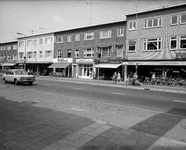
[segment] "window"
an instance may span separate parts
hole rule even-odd
[[[43,54],[41,50],[39,53],[39,58],[42,58]]]
[[[51,44],[52,42],[52,38],[51,37],[49,38],[45,38],[45,43],[47,44]]]
[[[137,28],[137,22],[130,22],[129,25],[129,30],[136,30]]]
[[[19,52],[19,58],[21,59],[25,58],[24,57],[23,58],[24,54],[23,52]]]
[[[63,36],[59,36],[57,37],[56,38],[56,43],[63,43]]]
[[[129,51],[132,52],[136,51],[136,40],[129,40]]]
[[[20,47],[24,45],[24,41],[19,41],[19,47]]]
[[[117,45],[116,48],[116,56],[118,57],[122,57],[123,55],[123,45]]]
[[[180,49],[186,49],[186,36],[181,36],[180,39]]]
[[[37,53],[38,52],[34,51],[33,58],[37,58]]]
[[[83,57],[86,58],[92,58],[94,55],[94,49],[92,48],[86,48],[88,49],[84,49]]]
[[[3,50],[3,47],[1,45],[0,50]]]
[[[9,54],[7,57],[7,60],[11,60],[11,56]]]
[[[52,51],[50,50],[46,51],[45,52],[45,58],[51,58],[52,56]]]
[[[7,47],[3,46],[3,50],[6,50],[6,48]]]
[[[32,58],[32,52],[27,52],[27,58],[30,59]]]
[[[75,51],[75,58],[79,58],[79,50],[77,48]]]
[[[162,18],[157,18],[153,19],[145,20],[145,28],[159,27],[162,26]]]
[[[117,29],[117,37],[121,37],[124,36],[124,28],[119,28],[121,29]]]
[[[112,31],[111,30],[107,30],[105,31],[101,31],[99,32],[100,36],[100,39],[105,38],[111,38]]]
[[[31,46],[33,41],[32,40],[28,40],[27,42],[27,46]]]
[[[110,57],[111,55],[111,47],[103,47],[99,48],[99,50],[100,52],[102,57]]]
[[[71,58],[71,49],[68,49],[67,52],[67,57],[70,58]]]
[[[171,25],[177,25],[178,23],[178,16],[176,15],[172,16],[171,17]]]
[[[75,41],[80,41],[80,34],[76,34],[75,37]]]
[[[13,56],[13,60],[17,60],[18,58],[17,54],[14,54]]]
[[[94,32],[90,32],[92,33],[84,33],[84,40],[93,40],[94,38]]]
[[[17,45],[13,45],[13,50],[16,50],[17,49]]]
[[[162,39],[160,38],[156,38],[158,39],[145,39],[144,42],[144,50],[149,51],[150,51],[153,50],[151,51],[156,50],[161,50],[162,43]]]
[[[68,35],[67,38],[67,42],[71,42],[71,35]]]
[[[11,46],[7,46],[7,50],[11,50]]]
[[[38,45],[37,44],[37,40],[34,40],[34,46]]]
[[[62,50],[57,50],[57,58],[62,58],[63,57],[62,52]]]
[[[173,50],[177,49],[178,41],[177,37],[170,37],[170,49]]]
[[[39,39],[39,44],[43,44],[43,39]]]
[[[182,14],[181,16],[180,14],[180,22],[181,24],[185,24],[186,22],[186,14]]]

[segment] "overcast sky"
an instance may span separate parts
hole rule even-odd
[[[92,25],[102,24],[107,23],[121,21],[125,20],[125,15],[132,12],[138,11],[156,8],[163,6],[178,4],[186,2],[183,0],[0,0],[0,42],[8,42],[16,40],[16,38],[19,36],[15,33],[19,32],[24,33],[26,36],[34,34],[46,33],[81,27]]]

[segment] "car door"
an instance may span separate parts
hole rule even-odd
[[[9,81],[9,71],[6,71],[4,75],[5,80],[8,81]]]
[[[10,71],[9,76],[9,81],[14,82],[14,72],[12,71]]]

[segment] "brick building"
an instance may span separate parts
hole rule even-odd
[[[123,64],[128,64],[128,74],[133,73],[137,70],[139,77],[147,76],[151,77],[151,76],[155,71],[156,76],[163,77],[166,75],[168,76],[175,77],[181,76],[184,77],[186,72],[186,4],[163,7],[156,9],[139,12],[132,13],[127,15],[127,38],[126,42],[127,56],[128,62],[123,62]]]

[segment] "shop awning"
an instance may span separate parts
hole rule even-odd
[[[16,63],[3,63],[2,66],[12,66],[16,65]]]
[[[95,65],[95,67],[96,67],[99,68],[97,67],[102,68],[118,68],[118,67],[122,65],[120,64],[98,64],[100,65]]]
[[[47,68],[64,68],[68,67],[71,63],[54,63]]]

